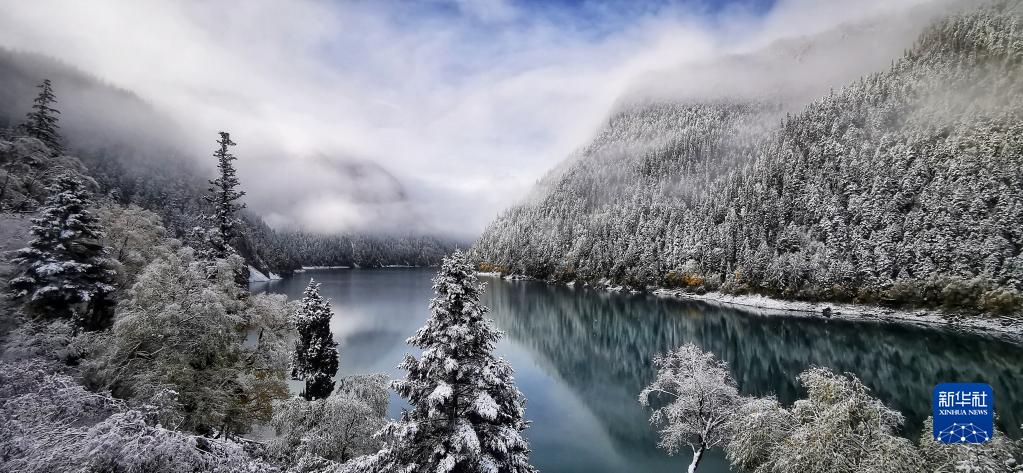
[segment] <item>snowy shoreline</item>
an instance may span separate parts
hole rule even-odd
[[[348,269],[379,269],[402,268],[418,268],[435,267],[433,266],[422,266],[402,264],[391,264],[387,265],[364,267],[357,265],[347,266],[349,265],[327,266],[303,266],[299,269],[292,271],[298,273],[313,270],[325,270]]]
[[[702,295],[660,288],[651,292],[654,296],[700,301],[708,303],[759,310],[753,311],[747,310],[758,315],[800,317],[819,319],[834,319],[854,321],[871,321],[883,323],[904,324],[964,331],[1001,338],[1017,343],[1023,344],[1023,320],[1006,317],[960,316],[953,314],[948,315],[939,311],[923,309],[908,310],[894,309],[873,305],[841,303],[794,301],[783,300],[757,295],[732,295],[715,292],[706,293]],[[830,309],[831,313],[830,317],[825,317],[822,312],[826,309]]]
[[[871,322],[923,326],[928,328],[963,331],[1002,339],[1023,345],[1023,319],[1008,317],[963,316],[925,309],[903,310],[863,304],[784,300],[758,295],[733,295],[716,292],[697,294],[674,289],[650,287],[646,293],[659,297],[698,301],[713,305],[737,308],[754,315],[809,318],[821,320],[833,319],[860,322]],[[476,272],[479,276],[498,277],[507,280],[535,280],[549,284],[563,284],[569,287],[585,287],[619,293],[645,293],[620,286],[616,286],[608,283],[580,284],[576,281],[561,283],[537,279],[519,275],[504,275],[494,272]],[[825,309],[830,309],[830,316],[823,316]]]
[[[339,265],[335,266],[303,266],[298,270],[295,271],[321,270],[342,269],[351,269],[351,266],[343,265]]]

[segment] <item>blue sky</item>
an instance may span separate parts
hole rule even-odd
[[[449,20],[455,17],[464,27],[476,26],[484,32],[497,29],[528,28],[537,24],[552,24],[597,39],[626,29],[640,18],[651,16],[696,16],[711,24],[721,17],[739,11],[753,16],[766,14],[777,4],[775,0],[536,0],[430,0],[421,2],[401,2],[391,9],[394,14],[408,23],[422,21],[425,16],[436,16]]]

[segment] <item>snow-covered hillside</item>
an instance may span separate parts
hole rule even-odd
[[[999,1],[939,20],[922,33],[914,46],[884,71],[869,74],[787,116],[785,104],[772,100],[693,100],[622,107],[592,143],[544,179],[528,202],[507,211],[488,228],[474,248],[483,269],[561,280],[602,280],[639,287],[651,285],[797,298],[908,304],[1005,313],[1017,311],[1023,301],[1023,172],[1023,62],[1023,13],[1018,2]]]

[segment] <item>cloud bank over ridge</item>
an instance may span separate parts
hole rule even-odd
[[[883,15],[927,2],[923,0],[783,0],[776,3],[612,2],[603,4],[488,0],[345,2],[294,1],[206,2],[38,1],[8,4],[0,20],[0,46],[49,55],[139,94],[181,124],[188,137],[182,148],[199,157],[211,153],[216,130],[231,130],[249,205],[275,225],[322,231],[428,231],[471,237],[501,210],[523,196],[541,175],[586,141],[621,96],[640,80],[651,89],[686,80],[687,64],[705,63],[725,54],[753,51],[779,39],[821,33],[843,23]]]

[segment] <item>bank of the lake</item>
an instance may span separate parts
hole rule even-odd
[[[997,337],[1023,346],[1023,317],[972,313],[952,313],[937,309],[909,309],[885,307],[867,304],[779,299],[756,294],[730,294],[719,292],[696,293],[683,290],[650,286],[645,292],[656,296],[698,301],[731,307],[765,316],[807,317],[859,321],[868,320],[899,324],[910,324],[950,330],[966,331],[980,335]],[[552,284],[563,284],[569,287],[579,286],[604,290],[611,292],[635,294],[643,292],[605,282],[594,284],[580,284],[576,281],[565,282],[543,281]],[[494,272],[477,272],[479,276],[499,278],[506,280],[525,280],[542,281],[527,276]]]
[[[741,307],[645,294],[615,293],[600,289],[549,284],[537,281],[511,281],[483,275],[488,287],[483,300],[499,328],[507,334],[496,349],[516,369],[516,382],[528,400],[525,415],[534,423],[526,433],[532,447],[534,464],[544,472],[674,472],[683,470],[689,458],[684,452],[672,458],[656,448],[656,434],[636,399],[639,392],[654,376],[652,356],[691,341],[728,362],[744,394],[776,394],[783,403],[789,403],[802,395],[794,376],[813,364],[856,374],[882,401],[906,414],[908,435],[916,434],[929,412],[932,386],[943,381],[983,381],[994,385],[1001,426],[1018,437],[1023,401],[1014,395],[1023,390],[1023,348],[998,338],[938,327],[880,323],[876,320],[823,319],[819,317],[765,317]],[[384,372],[395,378],[405,375],[396,367],[405,353],[414,351],[403,342],[427,319],[433,268],[311,270],[253,288],[297,297],[311,277],[322,283],[322,293],[331,299],[337,314],[331,326],[340,345],[341,374]],[[720,451],[710,453],[700,471],[717,472],[729,471]],[[391,416],[396,416],[405,404],[392,393]]]

